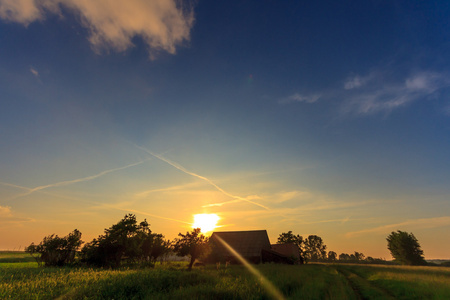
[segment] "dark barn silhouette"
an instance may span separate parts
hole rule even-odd
[[[252,231],[239,231],[217,232],[213,232],[210,239],[211,247],[212,250],[207,262],[228,262],[234,264],[240,263],[238,259],[227,248],[220,240],[221,239],[237,252],[246,260],[251,263],[255,264],[271,262],[293,264],[295,260],[289,256],[291,252],[286,255],[273,249],[270,243],[266,230],[256,230]],[[287,249],[293,250],[291,246],[287,246]]]

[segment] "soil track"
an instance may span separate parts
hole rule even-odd
[[[354,292],[357,299],[367,300],[370,299],[397,299],[394,297],[386,291],[372,284],[371,282],[345,267],[341,266],[330,266],[345,277],[349,283]]]

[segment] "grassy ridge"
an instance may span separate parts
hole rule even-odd
[[[213,299],[270,299],[270,295],[259,279],[252,275],[242,266],[217,267],[213,266],[202,267],[187,273],[185,263],[159,264],[153,268],[139,268],[112,270],[77,268],[38,268],[37,263],[32,261],[24,261],[26,255],[6,259],[5,255],[0,254],[0,299]],[[450,299],[450,268],[400,267],[386,266],[336,265],[316,264],[297,266],[265,264],[256,266],[260,273],[276,286],[287,299],[423,299]]]

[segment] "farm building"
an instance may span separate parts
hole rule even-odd
[[[287,263],[292,264],[294,260],[289,257],[272,249],[266,230],[256,230],[254,231],[240,231],[218,232],[213,232],[210,239],[212,250],[209,260],[213,262],[226,261],[233,263],[239,263],[239,261],[233,253],[225,246],[223,242],[230,246],[235,251],[248,261],[252,263],[263,263],[268,262]]]
[[[284,244],[272,244],[271,247],[272,250],[285,256],[291,258],[294,262],[298,264],[302,264],[303,263],[303,259],[300,254],[300,250],[298,246],[295,244],[291,243],[288,243]]]

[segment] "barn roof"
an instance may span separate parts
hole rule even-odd
[[[271,247],[272,250],[289,257],[296,258],[294,259],[300,260],[300,254],[299,249],[297,245],[292,243],[287,243],[283,244],[272,244]]]
[[[219,248],[218,250],[225,254],[224,252],[228,252],[217,239],[218,236],[231,246],[234,250],[240,254],[245,257],[261,257],[261,249],[270,250],[271,246],[266,230],[256,230],[252,231],[237,231],[219,232],[215,232],[211,235],[211,239]]]

